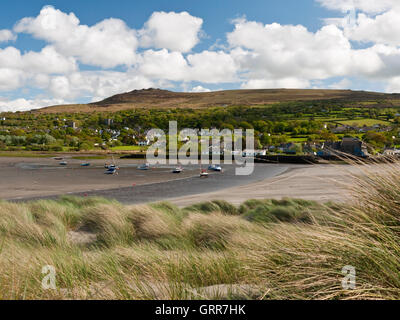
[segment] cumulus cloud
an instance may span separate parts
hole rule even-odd
[[[0,43],[3,42],[14,41],[18,38],[17,37],[12,31],[5,29],[1,30],[0,31]]]
[[[236,74],[238,70],[236,63],[231,55],[222,51],[214,52],[216,51],[205,51],[200,53],[192,54],[187,57],[188,62],[190,65],[190,74],[188,78],[189,81],[197,81],[207,83],[226,83],[238,81]]]
[[[343,79],[330,85],[329,86],[330,89],[347,89],[352,86],[352,81],[346,78]]]
[[[199,41],[199,37],[203,21],[201,18],[192,16],[187,12],[176,13],[174,12],[154,12],[143,28],[139,33],[141,46],[146,47],[150,47],[158,49],[167,49],[172,51],[185,52],[190,52]]]
[[[61,55],[52,47],[45,47],[39,52],[30,51],[24,54],[14,47],[8,47],[4,49],[0,49],[0,91],[6,91],[16,89],[25,85],[26,81],[32,78],[34,79],[34,83],[43,84],[43,78],[47,74],[63,74],[77,70],[76,60],[72,57],[65,57]]]
[[[166,49],[156,51],[152,50],[148,50],[141,55],[141,60],[138,68],[138,72],[149,78],[162,79],[174,81],[181,81],[187,78],[188,72],[188,65],[186,60],[183,55],[179,52],[170,52]]]
[[[193,87],[190,91],[190,92],[195,93],[210,92],[211,92],[211,90],[202,86],[195,86],[197,87]]]
[[[50,79],[49,88],[53,96],[60,99],[75,100],[76,98],[83,97],[89,98],[93,101],[97,101],[122,92],[130,91],[136,89],[149,88],[154,86],[154,83],[150,80],[140,75],[129,72],[103,71],[87,71],[83,72],[76,72],[63,76],[55,76]]]
[[[39,52],[35,52],[31,51],[21,56],[21,69],[29,72],[38,73],[45,73],[49,74],[56,73],[62,74],[63,73],[68,73],[77,70],[77,65],[76,60],[72,57],[67,57],[62,55],[56,51],[54,47],[48,45]]]
[[[386,87],[386,92],[393,93],[400,93],[400,76],[398,76],[391,78],[388,82],[388,83]]]
[[[321,5],[329,9],[334,10],[339,10],[343,12],[346,12],[354,9],[362,11],[368,13],[380,13],[394,7],[399,6],[398,0],[317,0]]]
[[[54,105],[58,105],[67,103],[66,101],[59,99],[47,99],[43,98],[33,99],[27,99],[23,98],[11,100],[6,99],[0,97],[0,112],[11,112],[31,110],[37,109],[45,107]]]
[[[135,31],[129,28],[124,21],[117,19],[106,19],[93,26],[82,25],[74,13],[67,14],[50,6],[45,6],[37,17],[31,17],[25,18],[19,21],[14,28],[16,32],[22,32],[30,34],[36,38],[44,40],[50,43],[62,54],[66,56],[76,57],[83,63],[107,68],[111,68],[120,65],[132,65],[136,60],[136,50],[138,43]]]
[[[387,44],[396,46],[400,46],[400,8],[396,8],[373,17],[367,15],[363,13],[358,14],[355,25],[350,28],[346,28],[347,37],[352,40],[368,43],[373,42],[371,43]]]
[[[8,68],[1,68],[0,66],[0,91],[8,91],[16,89],[21,87],[25,78],[24,72],[23,72],[19,70]]]
[[[236,75],[237,67],[233,58],[227,53],[221,51],[217,52],[211,51],[205,51],[198,53],[189,55],[185,58],[181,52],[169,52],[166,48],[158,51],[150,50],[146,50],[141,57],[138,69],[138,73],[150,78],[157,79],[161,79],[173,81],[182,81],[186,82],[195,81],[207,83],[233,82],[238,80]]]
[[[331,25],[323,27],[315,33],[308,31],[304,26],[282,25],[276,23],[265,25],[254,21],[236,20],[234,31],[228,34],[228,42],[233,49],[231,54],[242,70],[250,80],[246,86],[258,87],[262,83],[278,86],[288,84],[297,87],[311,80],[325,79],[335,77],[354,75],[369,75],[379,72],[384,67],[383,62],[376,50],[369,49],[355,50],[343,32],[337,26]]]
[[[241,87],[243,89],[263,89],[267,88],[276,89],[280,88],[293,89],[304,89],[310,87],[310,83],[308,80],[300,79],[292,77],[293,78],[273,79],[252,79],[242,84]]]

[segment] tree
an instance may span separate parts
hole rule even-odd
[[[368,132],[363,136],[363,140],[368,143],[369,143],[378,147],[384,147],[388,140],[382,133],[374,132]]]
[[[271,136],[268,133],[264,133],[261,138],[261,143],[265,146],[269,146],[272,144],[272,140]]]

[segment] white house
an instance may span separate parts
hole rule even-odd
[[[242,154],[244,158],[245,157],[252,157],[261,156],[265,156],[267,152],[266,150],[257,150],[249,149],[245,149]]]

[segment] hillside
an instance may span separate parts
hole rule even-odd
[[[294,89],[272,89],[250,90],[234,90],[199,93],[191,93],[175,92],[158,89],[145,89],[143,90],[136,90],[126,93],[119,94],[98,102],[84,105],[63,105],[44,108],[36,111],[42,113],[75,112],[111,111],[111,112],[135,108],[161,108],[165,109],[174,108],[193,108],[195,109],[216,106],[247,105],[248,106],[272,104],[278,102],[323,100],[338,99],[348,101],[383,100],[387,100],[400,99],[400,94],[387,94],[361,91],[339,90],[324,90],[310,89],[306,90]]]

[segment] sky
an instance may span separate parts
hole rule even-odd
[[[94,102],[119,93],[146,88],[159,88],[176,91],[197,92],[231,89],[287,88],[346,89],[400,93],[400,1],[396,0],[205,0],[152,0],[142,1],[120,0],[51,1],[35,0],[1,0],[0,5],[0,111],[23,111],[57,104]]]

